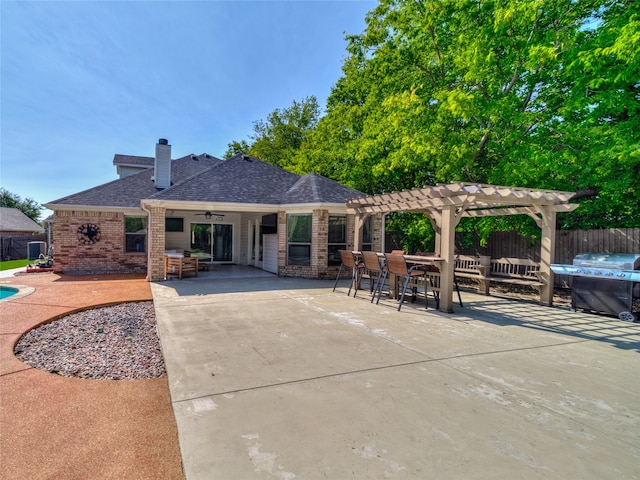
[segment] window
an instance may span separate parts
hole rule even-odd
[[[312,215],[308,214],[289,214],[287,221],[287,240],[288,244],[287,253],[287,265],[303,265],[307,266],[311,264],[312,223]]]
[[[328,264],[329,266],[341,264],[341,258],[338,250],[346,250],[347,236],[346,238],[347,218],[343,215],[329,215],[328,236]]]
[[[147,223],[147,217],[125,217],[125,253],[142,253],[146,251]]]
[[[165,231],[168,232],[183,232],[184,230],[183,222],[183,218],[165,218]]]
[[[373,235],[373,216],[370,216],[365,219],[363,226],[362,233],[362,238],[361,247],[363,251],[371,251],[373,247],[372,243]]]

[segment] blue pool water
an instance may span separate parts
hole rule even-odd
[[[18,289],[11,287],[4,286],[0,286],[0,299],[3,299],[11,296],[17,293],[18,293]]]

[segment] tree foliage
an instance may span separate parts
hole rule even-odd
[[[315,127],[320,117],[321,110],[315,97],[310,95],[299,102],[294,100],[292,106],[282,109],[276,109],[269,115],[266,121],[260,120],[254,122],[253,127],[254,132],[250,137],[250,142],[243,140],[230,143],[227,154],[245,153],[256,157],[266,162],[284,168],[295,169],[294,158],[309,134]]]
[[[319,118],[315,102],[310,115],[302,115],[301,104],[273,113],[266,122],[256,122],[250,148],[252,154],[299,173],[315,172],[371,194],[457,181],[476,182],[577,192],[581,205],[577,211],[559,216],[559,227],[574,229],[640,227],[640,2],[618,0],[383,0],[367,15],[365,31],[349,36],[343,72],[328,97],[325,115]],[[484,235],[494,229],[518,229],[526,233],[540,232],[527,216],[467,220],[460,227]],[[406,218],[399,217],[389,222],[422,236],[429,223],[422,221],[409,230]]]
[[[233,141],[228,144],[228,148],[225,154],[225,158],[229,158],[237,154],[248,153],[250,149],[250,147],[246,140],[242,140],[238,141]]]
[[[430,221],[425,215],[417,213],[407,212],[395,212],[388,215],[386,222],[386,231],[390,234],[393,244],[402,247],[402,249],[408,252],[435,252],[435,233]]]
[[[39,215],[43,209],[36,201],[29,197],[23,200],[19,195],[10,192],[3,188],[0,188],[0,207],[14,208],[20,210],[27,216],[36,222],[38,222]]]
[[[562,226],[576,228],[639,226],[640,130],[638,111],[640,96],[640,29],[639,2],[612,1],[534,0],[384,0],[366,17],[367,27],[361,34],[350,36],[343,72],[328,100],[327,110],[298,157],[300,168],[329,176],[371,194],[444,182],[461,181],[576,191],[585,196],[579,211],[562,217]],[[523,224],[512,219],[487,219],[469,224],[478,229],[499,223],[503,229]]]

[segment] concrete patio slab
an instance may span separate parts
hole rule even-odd
[[[640,383],[636,380],[640,366],[640,325],[609,318],[463,292],[464,309],[457,306],[455,314],[444,314],[413,303],[398,312],[390,299],[372,305],[364,291],[357,298],[347,297],[344,287],[332,292],[333,282],[269,277],[250,279],[195,279],[152,284],[152,288],[185,471],[186,479],[237,478],[315,479],[324,478],[544,478],[619,479],[640,477]]]

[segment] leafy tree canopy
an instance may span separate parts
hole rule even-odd
[[[317,100],[313,95],[298,102],[294,100],[291,106],[282,110],[277,109],[270,114],[266,121],[261,120],[254,122],[253,127],[254,132],[250,137],[250,141],[243,140],[231,142],[228,147],[227,156],[239,153],[245,153],[251,155],[271,164],[290,169],[295,171],[294,158],[309,134],[315,127],[320,117],[321,112]]]
[[[298,173],[316,172],[370,194],[456,181],[575,191],[582,205],[577,211],[559,216],[560,228],[583,229],[640,226],[640,2],[625,0],[382,0],[367,16],[365,31],[349,37],[342,75],[331,90],[323,117],[313,97],[270,115],[266,122],[255,122],[248,153]],[[498,229],[515,229],[540,233],[527,216],[512,218],[487,218],[463,222],[461,228],[485,233]],[[410,231],[421,236],[428,223],[423,222]],[[407,217],[399,217],[390,221],[406,229]]]
[[[248,153],[250,149],[250,147],[246,140],[239,141],[234,141],[228,144],[228,148],[225,154],[225,158],[229,158],[237,154]]]
[[[305,143],[297,160],[302,169],[324,174],[371,194],[443,182],[462,181],[575,191],[584,196],[580,210],[562,217],[561,225],[568,228],[640,226],[640,116],[640,2],[612,1],[535,0],[467,1],[445,0],[384,0],[367,16],[365,32],[348,37],[348,55],[341,76],[328,99],[327,112]],[[516,226],[510,219],[483,219],[485,226],[499,222],[506,228]]]
[[[0,207],[15,208],[23,212],[27,216],[36,222],[40,221],[38,220],[40,213],[43,209],[36,201],[28,197],[24,200],[18,195],[10,192],[3,188],[0,188]]]

